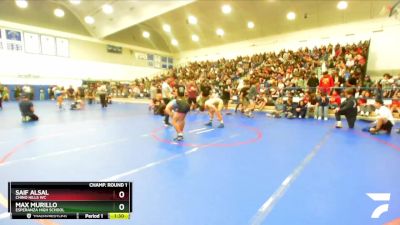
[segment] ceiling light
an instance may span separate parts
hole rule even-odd
[[[191,16],[188,17],[188,22],[191,24],[197,24],[197,18],[191,15]]]
[[[21,8],[27,8],[28,7],[28,3],[27,0],[16,0],[15,2],[18,7]]]
[[[254,22],[250,21],[247,23],[247,27],[250,29],[253,29],[255,26]]]
[[[74,5],[79,5],[81,2],[81,0],[69,0],[70,3]]]
[[[220,28],[219,27],[216,31],[216,34],[219,36],[223,36],[224,34],[224,30]]]
[[[149,38],[150,37],[150,33],[146,31],[145,30],[142,34],[144,38]]]
[[[193,34],[191,38],[192,38],[192,41],[197,42],[199,41],[199,37],[197,35]]]
[[[54,11],[54,15],[57,17],[64,17],[65,13],[64,10],[60,9],[61,8],[56,8]]]
[[[87,24],[94,24],[95,20],[94,18],[90,16],[86,16],[84,19]]]
[[[337,7],[339,10],[343,10],[347,9],[348,5],[347,1],[339,1],[337,5]]]
[[[172,39],[171,42],[172,45],[177,46],[178,45],[178,41],[176,39]]]
[[[230,5],[223,5],[222,7],[222,11],[224,14],[228,14],[231,13],[232,9]]]
[[[164,24],[163,26],[163,30],[166,32],[170,33],[171,31],[171,26],[168,24]]]
[[[102,6],[102,9],[105,14],[111,14],[113,12],[113,8],[110,4],[106,4]]]
[[[296,18],[296,14],[293,12],[289,12],[287,15],[287,19],[290,20],[294,20]]]

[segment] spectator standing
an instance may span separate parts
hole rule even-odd
[[[315,92],[318,85],[319,85],[319,81],[316,75],[316,73],[313,73],[309,79],[308,78],[307,85],[308,87],[310,92],[314,93]]]
[[[328,120],[328,114],[329,100],[326,93],[324,92],[322,92],[320,97],[318,97],[317,101],[317,105],[318,109],[316,115],[317,113],[318,120],[323,120],[321,119]]]
[[[319,85],[319,89],[321,93],[330,94],[331,88],[335,87],[334,86],[334,81],[332,77],[331,77],[327,71],[326,70],[323,74],[322,78],[320,80]]]

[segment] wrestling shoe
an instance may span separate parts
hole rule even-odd
[[[177,141],[183,141],[184,139],[184,137],[182,136],[178,136],[172,140]]]
[[[23,116],[22,118],[22,122],[28,122],[32,119],[28,116]]]

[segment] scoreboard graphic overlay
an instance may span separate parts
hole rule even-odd
[[[8,209],[12,219],[129,219],[132,212],[132,182],[8,182],[8,192],[9,204]]]

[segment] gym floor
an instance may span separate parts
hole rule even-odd
[[[206,113],[193,112],[188,114],[185,141],[179,144],[172,142],[175,132],[173,128],[163,128],[162,117],[152,115],[145,104],[129,104],[115,103],[102,110],[99,104],[87,105],[85,111],[58,110],[54,102],[34,102],[40,122],[22,124],[17,103],[5,103],[0,115],[0,216],[6,213],[7,181],[134,181],[133,212],[131,221],[113,221],[112,224],[161,225],[243,225],[251,224],[286,225],[290,224],[303,225],[350,225],[383,224],[400,216],[400,138],[399,134],[372,136],[360,130],[369,124],[358,121],[355,130],[349,130],[344,121],[345,128],[338,130],[334,128],[334,121],[272,119],[260,113],[251,119],[235,113],[224,118],[225,128],[210,128],[202,125],[209,120]],[[3,216],[0,220],[0,224],[109,224],[111,221],[85,220],[24,221],[12,220]],[[390,202],[377,202],[368,197],[365,193],[391,193]],[[371,218],[372,213],[379,205],[389,203],[389,210],[376,219]]]

